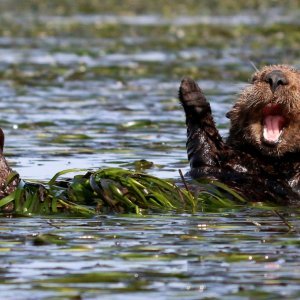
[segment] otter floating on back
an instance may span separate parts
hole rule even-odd
[[[184,78],[181,83],[179,91],[179,98],[183,106],[186,115],[187,135],[187,151],[191,169],[189,173],[191,177],[196,179],[203,177],[218,180],[229,185],[241,193],[251,201],[270,201],[282,204],[290,204],[300,201],[300,71],[286,65],[273,65],[261,69],[253,75],[251,85],[245,88],[227,116],[231,121],[229,136],[226,143],[221,137],[215,125],[211,112],[211,108],[202,91],[192,79]]]

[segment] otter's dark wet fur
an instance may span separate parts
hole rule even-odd
[[[3,150],[4,146],[4,134],[1,128],[0,129],[0,199],[4,198],[5,197],[14,191],[17,187],[20,181],[19,177],[9,166],[4,156]],[[4,210],[11,210],[6,206]],[[16,176],[12,176],[11,181],[10,179],[10,175],[13,175],[12,174]]]
[[[216,128],[211,112],[211,108],[202,91],[192,79],[184,78],[179,89],[179,98],[186,113],[187,137],[187,151],[191,169],[189,173],[192,178],[199,178],[204,177],[218,180],[229,185],[238,191],[251,201],[270,201],[282,204],[293,204],[300,201],[300,71],[286,65],[273,65],[262,68],[253,75],[251,85],[245,88],[227,116],[231,120],[231,125],[228,140],[224,141]],[[280,125],[280,134],[276,140],[267,140],[264,131],[264,122],[265,114],[275,115],[282,120],[283,125]]]

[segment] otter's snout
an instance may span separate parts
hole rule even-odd
[[[287,78],[284,73],[280,70],[276,70],[272,71],[265,76],[265,81],[269,84],[272,91],[274,93],[277,88],[281,85],[286,85],[289,83]]]

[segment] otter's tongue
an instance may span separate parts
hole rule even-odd
[[[264,108],[263,113],[264,117],[263,122],[263,136],[266,142],[274,143],[278,142],[285,122],[285,118],[281,115],[280,114],[280,106],[275,104],[269,104]]]
[[[278,115],[269,115],[264,118],[263,136],[264,138],[267,142],[276,143],[278,142],[280,136],[285,120],[282,116]]]

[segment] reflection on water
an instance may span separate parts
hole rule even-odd
[[[159,177],[178,178],[178,169],[187,170],[184,116],[177,100],[177,91],[181,78],[188,75],[198,80],[211,102],[217,123],[223,135],[227,133],[228,123],[225,114],[253,72],[252,62],[258,66],[274,63],[286,63],[299,65],[299,12],[295,1],[288,1],[285,7],[270,8],[266,2],[260,4],[257,11],[248,9],[253,7],[226,0],[215,5],[189,1],[184,4],[173,1],[172,6],[152,1],[141,4],[128,0],[123,3],[100,1],[89,8],[88,3],[60,1],[58,6],[32,0],[27,2],[5,1],[0,2],[0,124],[6,135],[6,154],[12,166],[25,178],[46,180],[62,169],[71,168],[97,168],[107,166],[127,166],[137,160],[146,159],[155,163],[149,172]],[[238,212],[226,212],[191,215],[157,215],[135,218],[131,216],[102,216],[91,220],[69,219],[2,219],[0,246],[1,263],[0,290],[1,298],[14,299],[147,299],[153,296],[162,299],[199,299],[203,298],[252,299],[299,298],[299,237],[297,232],[288,232],[288,228],[275,213],[251,209]],[[299,228],[298,217],[288,212],[281,212],[295,227]],[[52,241],[48,244],[43,242],[43,237]],[[239,12],[238,4],[245,8]]]
[[[274,213],[251,209],[246,211],[188,215],[156,215],[144,217],[116,216],[101,216],[93,220],[59,219],[7,219],[2,221],[2,239],[0,247],[2,266],[0,290],[2,298],[20,294],[20,297],[10,299],[30,299],[33,292],[39,299],[56,296],[65,299],[80,295],[84,299],[130,299],[147,299],[152,296],[162,299],[188,299],[211,298],[262,299],[283,296],[296,298],[300,296],[299,281],[299,249],[297,236],[288,233],[288,229]],[[38,243],[38,236],[51,236],[55,241],[51,244]],[[293,224],[299,228],[299,221]]]

